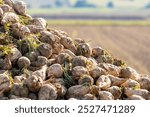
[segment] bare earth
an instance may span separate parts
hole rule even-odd
[[[129,65],[137,70],[142,73],[145,74],[145,73],[150,74],[150,27],[134,26],[84,26],[74,25],[58,26],[54,26],[54,25],[49,27],[54,28],[66,31],[70,36],[74,38],[78,38],[78,37],[82,38],[88,42],[93,46],[100,46],[102,47],[111,53],[112,53],[113,56],[124,60]]]

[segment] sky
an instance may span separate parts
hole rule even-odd
[[[96,3],[95,2],[101,6],[105,5],[108,1],[113,1],[116,6],[124,7],[128,6],[139,7],[145,6],[145,4],[150,3],[150,0],[88,0],[92,3]]]
[[[114,5],[118,7],[143,7],[148,3],[150,3],[150,0],[86,0],[89,2],[97,5],[103,7],[101,6],[106,6],[106,5],[109,1],[113,1]],[[35,5],[34,6],[37,4],[47,4],[47,2],[51,1],[55,1],[53,0],[33,0],[32,1],[32,5],[35,1]],[[68,0],[73,4],[78,0]],[[30,3],[28,2],[32,0],[30,0],[24,0],[22,1],[27,1],[27,3]]]

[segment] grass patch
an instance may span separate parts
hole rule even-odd
[[[114,20],[116,21],[110,20],[48,20],[48,24],[51,25],[97,25],[104,26],[102,25],[106,26],[107,25],[112,26],[110,25],[114,26],[112,25],[116,26],[118,25],[127,26],[150,26],[150,21],[146,20],[136,21],[132,20],[134,21],[129,20],[131,21],[124,21],[116,20],[118,21]]]
[[[99,9],[101,8],[67,8],[63,7],[65,8],[48,8],[42,9],[38,8],[34,9],[28,9],[28,13],[32,15],[33,14],[52,14],[50,15],[55,14],[65,14],[63,13],[68,14],[79,14],[90,13],[105,12],[103,13],[110,11],[109,9],[103,8]]]
[[[7,46],[3,45],[0,45],[0,55],[3,56],[10,54],[11,50],[11,47],[6,45]]]
[[[28,13],[32,15],[33,14],[52,14],[50,15],[54,14],[52,15],[59,14],[101,14],[106,15],[106,14],[110,15],[115,14],[113,15],[119,14],[117,15],[121,14],[121,16],[123,11],[123,13],[125,12],[124,16],[126,14],[130,14],[132,13],[133,15],[138,13],[139,14],[143,14],[144,12],[147,13],[150,11],[149,9],[145,9],[133,8],[125,9],[127,8],[118,7],[120,8],[115,8],[111,9],[111,8],[102,7],[88,8],[89,7],[85,8],[87,7],[80,8],[76,8],[62,7],[58,7],[54,8],[34,8],[28,9]]]

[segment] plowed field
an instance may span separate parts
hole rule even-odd
[[[109,51],[114,56],[123,59],[129,65],[137,70],[142,73],[146,73],[150,74],[150,27],[142,26],[90,26],[92,25],[88,26],[84,25],[83,26],[77,25],[52,25],[51,28],[54,28],[66,31],[70,36],[74,38],[78,38],[79,37],[84,39],[93,46],[100,46]]]

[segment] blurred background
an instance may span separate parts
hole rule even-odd
[[[85,40],[93,46],[100,46],[110,52],[113,56],[124,60],[128,64],[136,69],[140,72],[144,74],[146,73],[150,74],[150,0],[21,0],[26,2],[28,7],[28,13],[34,17],[42,17],[47,19],[50,28],[58,29],[59,30],[63,30],[69,34],[73,38],[81,38]]]

